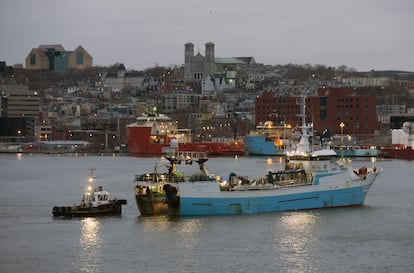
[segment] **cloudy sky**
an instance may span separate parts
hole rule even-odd
[[[258,63],[271,64],[318,64],[337,67],[343,65],[360,71],[393,69],[414,71],[414,0],[349,0],[345,1],[325,0],[211,0],[207,1],[187,0],[118,0],[73,0],[69,1],[53,0],[0,0],[0,61],[6,61],[8,65],[23,63],[30,50],[42,44],[62,44],[66,50],[73,50],[80,44],[93,56],[94,65],[111,65],[115,63],[124,63],[127,68],[140,70],[158,65],[162,66],[179,65],[184,64],[184,43],[192,42],[196,51],[204,55],[205,42],[214,42],[216,57],[253,56]]]

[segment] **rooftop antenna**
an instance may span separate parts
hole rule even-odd
[[[372,63],[373,61],[372,66],[372,71],[375,71],[375,49],[373,49],[372,54]]]

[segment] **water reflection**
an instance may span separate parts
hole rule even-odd
[[[174,220],[175,219],[168,216],[153,216],[149,217],[139,216],[138,219],[138,223],[139,221],[142,226],[144,231],[147,232],[152,232],[156,233],[160,232],[164,232],[170,229],[171,225]]]
[[[173,229],[177,230],[180,233],[191,233],[200,230],[201,224],[200,219],[190,219],[190,218],[183,220],[182,218],[174,216],[169,216],[163,215],[161,216],[153,216],[149,217],[139,216],[138,221],[146,232],[162,232],[167,231]]]
[[[102,241],[100,229],[101,229],[101,224],[99,220],[95,218],[86,218],[80,221],[81,226],[81,230],[80,245],[81,248],[80,253],[80,270],[83,272],[100,272],[101,259],[102,255],[101,250],[101,245]]]
[[[179,229],[179,233],[182,239],[182,242],[185,248],[194,249],[198,245],[199,241],[199,233],[202,228],[202,224],[200,220],[198,219],[188,219],[180,225]]]
[[[285,268],[291,268],[295,272],[312,272],[317,271],[317,259],[315,251],[316,248],[315,243],[318,239],[315,233],[315,227],[319,218],[319,214],[315,212],[291,212],[282,215],[276,223],[275,230],[275,246],[276,246],[274,250],[275,254],[276,263],[283,263]],[[279,234],[283,234],[283,237],[276,237],[281,235]]]
[[[282,216],[280,221],[282,226],[282,228],[292,231],[304,232],[312,228],[314,224],[318,217],[318,214],[313,212],[291,212],[293,213],[289,213]]]
[[[183,219],[179,217],[165,216],[154,216],[150,217],[138,217],[138,220],[143,228],[144,232],[157,233],[174,232],[181,238],[178,242],[186,248],[194,248],[198,243],[199,238],[198,238],[200,230],[202,229],[203,224],[201,220],[196,218],[193,219],[189,218]]]

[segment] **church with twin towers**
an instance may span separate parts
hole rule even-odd
[[[205,45],[205,52],[204,57],[200,52],[194,53],[194,44],[190,42],[185,44],[184,78],[186,82],[205,81],[206,79],[233,78],[235,79],[236,73],[241,67],[245,67],[255,63],[254,57],[229,57],[219,58],[215,56],[215,45],[211,42],[207,42]]]

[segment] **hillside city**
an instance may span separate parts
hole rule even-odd
[[[364,143],[372,145],[391,145],[390,129],[400,128],[404,121],[414,121],[414,72],[393,70],[360,72],[346,66],[334,67],[322,65],[297,64],[271,65],[256,63],[253,56],[229,57],[216,57],[214,43],[208,42],[205,46],[205,54],[194,53],[194,46],[191,42],[184,45],[183,63],[168,67],[158,66],[139,71],[128,68],[128,64],[118,63],[105,67],[93,66],[93,53],[80,46],[72,50],[67,50],[61,45],[41,45],[28,51],[28,56],[22,56],[26,63],[14,66],[0,61],[0,89],[1,97],[0,140],[3,152],[13,145],[34,145],[39,142],[50,141],[71,141],[88,142],[88,152],[128,152],[126,127],[144,113],[163,113],[177,122],[179,128],[190,128],[193,141],[210,141],[218,138],[241,139],[258,125],[271,121],[277,124],[289,124],[293,127],[300,125],[299,111],[296,98],[307,96],[307,118],[318,132],[328,131],[330,136],[344,134],[352,136]],[[341,122],[346,125],[341,128]]]

